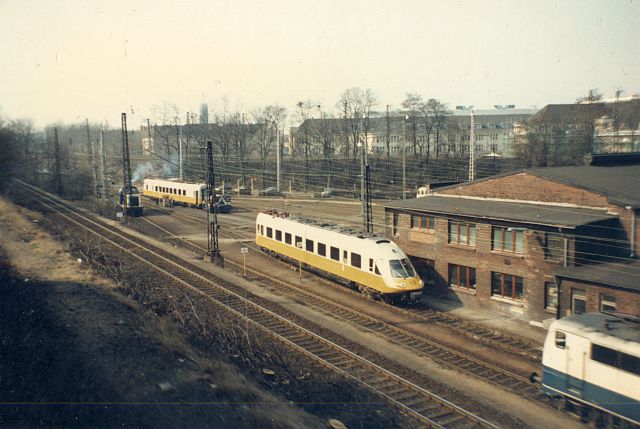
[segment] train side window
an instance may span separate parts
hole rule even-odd
[[[305,242],[306,250],[309,252],[314,252],[314,241],[312,240],[306,239],[306,244]]]
[[[379,270],[377,264],[375,266],[375,274],[377,275],[381,275],[380,271]]]
[[[267,236],[268,238],[272,238],[273,234],[273,229],[271,227],[267,227]]]
[[[343,250],[343,257],[342,262],[345,264],[349,263],[348,262],[348,252],[345,250]]]
[[[598,362],[615,367],[617,367],[618,363],[619,353],[612,349],[594,344],[591,344],[591,359]]]
[[[374,262],[372,258],[369,258],[369,271],[372,272],[374,268]]]
[[[282,241],[282,231],[279,230],[275,230],[275,239],[278,241]]]
[[[331,246],[330,249],[330,255],[331,259],[338,261],[340,260],[340,252],[338,248]]]
[[[565,333],[561,331],[556,331],[555,336],[555,343],[556,347],[563,349],[566,347],[566,333]]]
[[[361,255],[353,252],[351,252],[351,264],[352,266],[357,268],[361,268]]]
[[[620,368],[625,371],[630,372],[637,375],[640,375],[640,357],[634,356],[624,353],[620,353],[621,357],[620,364]]]
[[[289,245],[293,244],[292,243],[292,235],[290,233],[286,233],[285,231],[285,243]]]
[[[260,234],[264,236],[264,226],[262,225],[260,225]]]
[[[298,248],[302,248],[302,237],[296,235],[295,238],[295,246]]]
[[[326,245],[323,243],[318,242],[317,247],[317,253],[321,256],[326,256]]]

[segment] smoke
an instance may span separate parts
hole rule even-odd
[[[136,182],[140,181],[145,177],[152,175],[154,168],[151,162],[147,162],[142,164],[138,164],[135,171],[132,176],[132,182]]]
[[[162,170],[161,175],[162,178],[168,178],[175,177],[178,175],[179,167],[178,169],[179,159],[179,154],[172,154],[169,161],[165,161],[162,166]]]

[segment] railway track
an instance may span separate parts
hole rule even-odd
[[[384,368],[315,333],[244,297],[229,289],[235,287],[222,279],[210,280],[210,274],[187,262],[175,262],[175,256],[163,250],[124,233],[112,226],[76,211],[68,205],[50,197],[35,188],[29,187],[31,197],[50,210],[57,213],[69,222],[92,233],[180,285],[199,294],[213,304],[232,314],[237,318],[262,330],[281,342],[323,365],[363,385],[382,396],[397,407],[426,426],[434,428],[497,428],[494,424]],[[24,187],[28,185],[21,182],[15,182]]]
[[[356,326],[360,329],[374,333],[387,339],[391,342],[405,347],[415,353],[433,360],[441,365],[461,372],[497,386],[521,396],[537,400],[544,400],[538,388],[531,384],[527,376],[517,374],[480,360],[469,355],[412,333],[404,329],[395,326],[336,302],[319,296],[305,289],[253,269],[247,269],[242,265],[226,259],[225,264],[226,268],[242,276],[247,272],[250,276],[251,280],[259,282],[272,290],[283,294],[333,318],[344,320]],[[200,253],[206,252],[206,249],[188,241],[182,240],[192,249]],[[157,225],[155,226],[170,235],[170,232]],[[416,318],[415,313],[411,312],[411,317]]]
[[[525,357],[534,362],[540,362],[542,357],[542,344],[537,344],[530,340],[500,331],[499,331],[440,312],[422,306],[411,309],[394,306],[394,311],[414,319],[418,322],[437,324],[446,327],[475,341],[490,345],[513,354]],[[224,228],[220,230],[221,236],[244,239],[251,237],[245,235],[237,228]],[[197,217],[175,212],[170,215],[194,222],[204,222],[204,220]],[[207,250],[186,240],[180,240],[187,246],[199,253]],[[260,251],[259,247],[249,243],[244,245],[256,251]],[[254,277],[262,276],[269,277],[263,273],[253,272]],[[318,279],[334,285],[333,281],[319,277]],[[238,272],[238,265],[229,260],[230,265],[235,264],[234,268]],[[248,233],[253,234],[253,227]],[[165,230],[170,236],[171,232]],[[359,295],[353,291],[354,296]]]

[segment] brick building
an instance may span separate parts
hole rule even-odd
[[[596,267],[603,272],[620,270],[620,265],[640,279],[640,265],[634,265],[640,235],[636,227],[636,218],[640,210],[640,163],[631,156],[594,156],[586,166],[542,168],[506,174],[438,189],[426,197],[389,203],[385,208],[387,236],[397,242],[412,259],[426,282],[429,292],[445,296],[464,305],[515,314],[525,319],[539,321],[574,312],[606,310],[613,310],[640,315],[640,288],[632,286],[632,277],[610,281],[603,274],[597,281],[590,278],[586,266]]]

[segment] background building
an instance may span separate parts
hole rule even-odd
[[[640,154],[624,156],[593,156],[585,166],[540,168],[505,174],[442,188],[435,191],[423,198],[389,203],[385,207],[387,236],[397,242],[412,259],[428,286],[430,293],[444,296],[462,305],[489,309],[539,321],[561,315],[607,308],[640,316],[640,287],[630,287],[630,281],[613,276],[610,282],[605,275],[589,280],[589,270],[599,269],[601,273],[633,272],[640,237],[636,223],[640,208]]]

